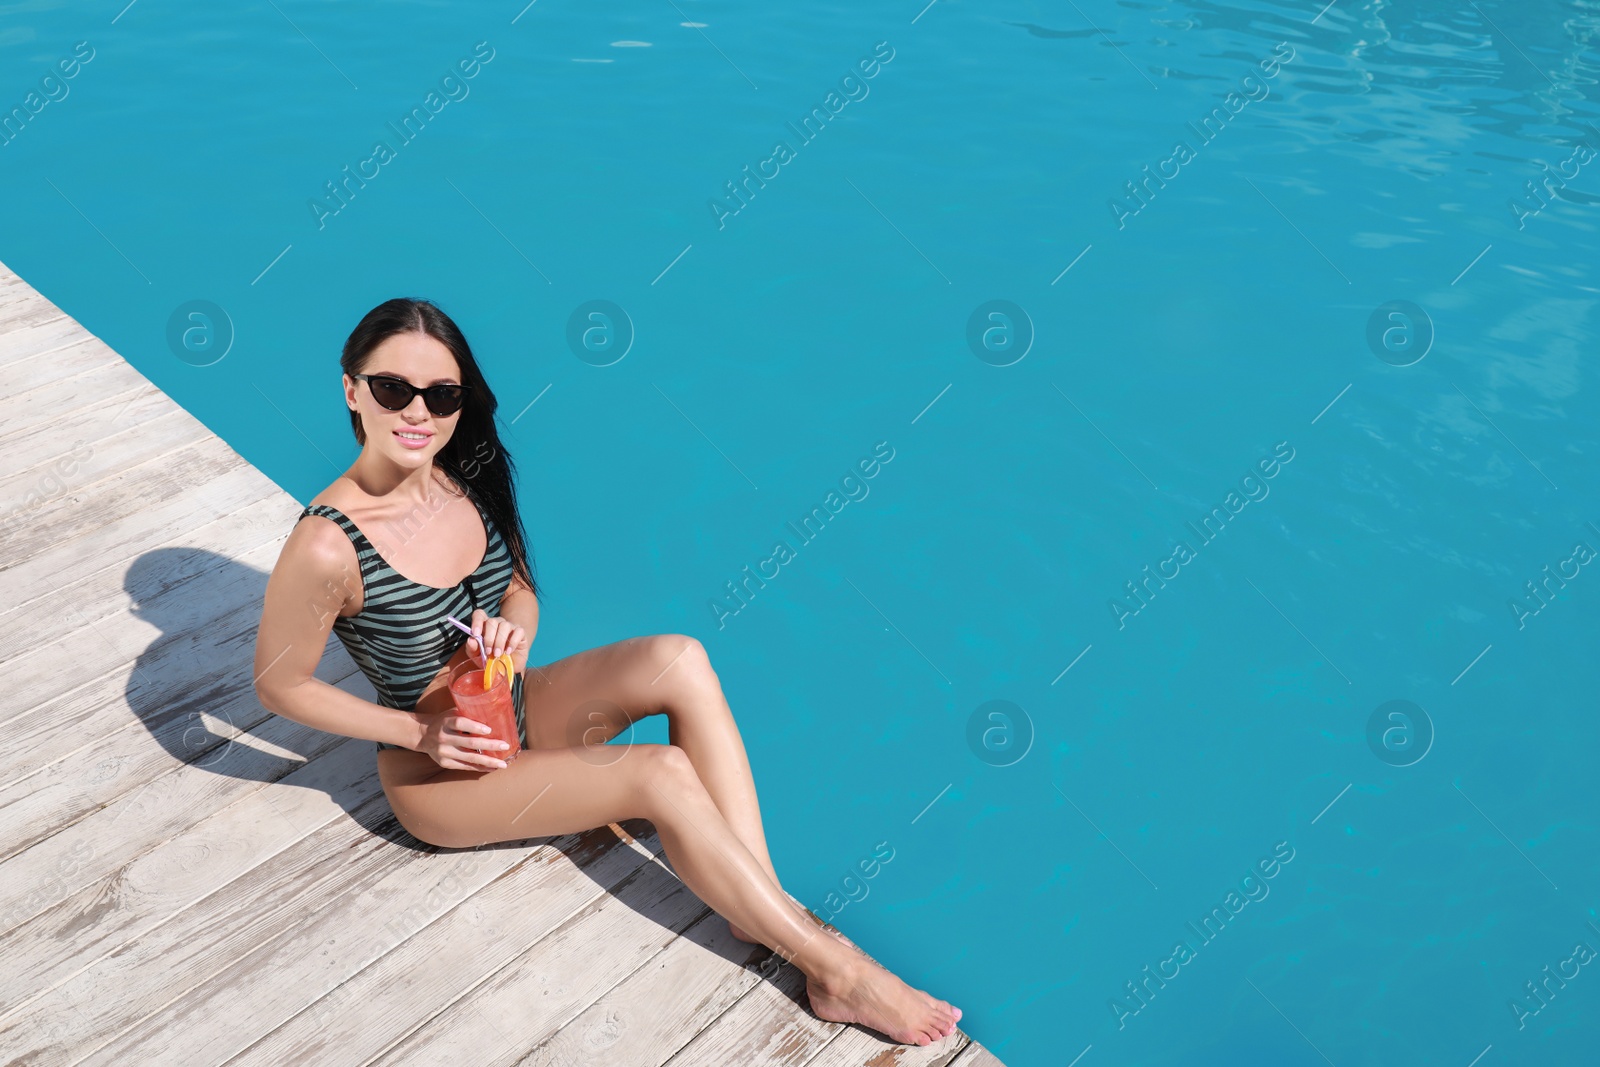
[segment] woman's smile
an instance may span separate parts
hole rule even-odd
[[[417,450],[424,449],[430,444],[434,431],[418,428],[406,427],[393,431],[395,437],[401,442],[402,446],[410,450]]]

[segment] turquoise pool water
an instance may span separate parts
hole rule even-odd
[[[364,311],[395,294],[434,298],[461,323],[499,394],[545,599],[536,662],[640,633],[682,631],[705,641],[740,720],[759,781],[776,864],[792,890],[914,983],[964,1006],[963,1026],[1011,1065],[1594,1063],[1600,1035],[1600,839],[1596,825],[1596,344],[1600,3],[1480,3],[820,3],[756,12],[725,4],[495,5],[278,3],[211,9],[113,3],[11,13],[0,30],[0,107],[27,109],[0,149],[4,260],[303,502],[355,456],[339,394],[338,347]],[[609,301],[614,341],[568,342],[590,301]],[[216,341],[179,331],[195,300],[210,303]]]

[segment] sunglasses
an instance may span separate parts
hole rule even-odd
[[[383,407],[391,411],[400,411],[406,408],[417,394],[422,394],[427,408],[434,416],[445,417],[457,413],[464,404],[466,391],[472,386],[443,384],[419,388],[400,378],[379,375],[357,374],[352,378],[366,381],[375,400]]]

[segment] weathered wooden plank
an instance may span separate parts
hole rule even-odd
[[[556,918],[528,901],[529,893],[557,885],[550,905],[558,913],[605,895],[576,868],[552,880],[537,879],[542,867],[569,863],[548,847],[411,852],[382,840],[378,849],[346,840],[345,857],[328,854],[321,865],[355,868],[331,878],[311,896],[304,890],[305,874],[271,886],[253,874],[203,902],[204,916],[184,915],[184,928],[203,930],[215,944],[233,938],[235,928],[250,926],[250,955],[219,970],[207,964],[205,982],[166,990],[165,1003],[79,1063],[86,1066],[134,1063],[218,1063],[241,1051],[295,1012],[389,953],[470,897],[465,922],[480,921],[475,932],[456,924],[454,934],[479,952],[465,955],[472,970],[453,979],[465,985],[485,973],[482,955],[493,951],[515,961],[517,947]],[[366,1023],[399,1033],[415,1023],[413,1016],[387,1016],[383,999],[368,1006]],[[143,940],[116,956],[141,955],[149,968],[164,966],[164,954],[153,950],[179,951],[175,943],[145,947]],[[621,862],[652,866],[608,834],[591,832],[590,855],[599,850],[593,844],[629,852]],[[497,896],[480,900],[479,891],[491,882],[501,883]],[[412,958],[412,971],[432,965],[420,952]],[[497,924],[497,935],[482,928],[486,916]],[[463,1046],[457,1036],[454,1063],[459,1063]],[[101,995],[112,995],[112,986],[102,983]],[[474,1053],[473,1063],[487,1062]]]
[[[772,953],[763,946],[734,939],[723,917],[710,911],[660,952],[517,1062],[519,1067],[596,1067],[624,1063],[634,1067],[658,1067],[762,979],[750,969]]]
[[[782,965],[771,978],[758,981],[737,1002],[697,1035],[682,1049],[665,1062],[671,1067],[725,1067],[730,1064],[759,1064],[765,1067],[799,1067],[821,1049],[841,1027],[837,1024],[821,1020],[812,1013],[805,998],[805,975],[792,965]]]
[[[125,361],[121,360],[6,397],[7,415],[0,427],[0,444],[15,444],[25,437],[51,433],[57,420],[91,408],[107,419],[139,395],[159,392],[158,388],[138,374]]]
[[[503,967],[375,1060],[371,1064],[440,1065],[454,1067],[460,1062],[463,1049],[471,1049],[474,1067],[513,1064],[530,1048],[559,1030],[603,993],[640,966],[710,909],[659,863],[646,863],[611,892],[602,895],[521,957]]]
[[[86,335],[80,339],[72,340],[67,344],[14,360],[5,364],[7,393],[22,393],[86,372],[108,367],[122,360],[116,353],[97,338]]]
[[[365,1064],[434,1016],[454,1012],[459,1002],[482,978],[528,953],[528,949],[651,859],[645,847],[620,840],[616,827],[603,827],[553,840],[509,873],[494,880],[363,969],[340,982],[319,999],[321,975],[309,987],[289,971],[243,983],[247,1006],[269,1001],[299,1012],[226,1063],[228,1067],[317,1067],[331,1063]],[[505,844],[467,854],[479,856],[504,853],[506,859],[527,849]],[[233,1021],[238,1014],[231,1006],[217,1005]],[[242,1008],[253,1021],[255,1007]],[[653,834],[645,842],[659,848]]]
[[[158,501],[169,501],[187,487],[175,478],[190,477],[189,486],[199,486],[246,465],[236,456],[228,456],[205,442],[193,442],[131,465],[108,470],[104,444],[83,446],[42,467],[0,479],[6,492],[0,495],[0,571],[11,571],[56,545],[87,535]],[[97,447],[101,452],[97,471],[88,466]]]
[[[30,294],[36,300],[45,301],[43,295],[29,285],[14,271],[0,264],[0,299],[10,300],[15,298],[18,293]]]
[[[24,289],[38,294],[29,286],[13,271],[0,264],[0,297],[8,297],[16,291]],[[41,293],[38,298],[43,299]]]
[[[969,1043],[969,1039],[959,1028],[948,1037],[925,1046],[892,1042],[866,1027],[853,1025],[843,1027],[826,1046],[807,1062],[806,1067],[918,1067],[945,1067],[953,1062]]]
[[[0,321],[0,366],[5,366],[17,360],[78,342],[89,335],[85,329],[73,319],[63,316],[34,325],[26,326],[10,326]],[[10,390],[12,385],[0,386],[0,394]]]
[[[56,306],[12,272],[0,270],[0,274],[8,275],[7,284],[0,285],[0,322],[20,327],[35,325],[63,314],[62,309]]]
[[[0,570],[9,570],[39,550],[96,528],[96,508],[82,506],[91,498],[123,514],[141,499],[146,505],[170,484],[170,466],[183,460],[173,454],[186,449],[190,455],[216,455],[212,470],[224,463],[243,466],[243,459],[226,460],[214,441],[193,433],[193,420],[181,411],[155,416],[103,440],[88,441],[83,438],[62,438],[59,456],[0,478],[0,538],[4,548]]]
[[[20,329],[39,325],[61,317],[63,312],[23,285],[20,292],[0,293],[0,321],[15,329]]]
[[[276,806],[273,799],[289,787],[277,784],[298,775],[295,781],[327,781],[364,801],[377,786],[372,742],[300,729],[293,723],[274,716],[246,741],[233,742],[216,766],[204,768],[172,761],[171,769],[119,797],[99,811],[7,858],[0,890],[0,923],[6,935],[86,890],[119,882],[121,869],[146,852],[156,849],[230,805],[244,803],[264,819]],[[16,1003],[20,992],[14,984],[23,976],[0,972],[0,1014]],[[304,755],[284,748],[279,741],[296,742],[318,757],[308,763]],[[333,801],[323,794],[323,805]]]
[[[178,443],[197,442],[203,437],[203,426],[154,385],[129,394],[117,402],[107,400],[72,411],[61,411],[45,430],[12,440],[5,452],[13,473],[5,482],[20,476],[28,483],[44,472],[48,463],[53,470],[59,458],[70,455],[83,467],[82,453],[105,451],[118,461],[126,454],[135,462],[137,438],[128,436],[128,430],[141,429],[160,419],[194,422],[189,434],[167,448],[176,448]],[[106,467],[107,474],[118,467]]]
[[[260,619],[260,603],[247,603],[228,609],[198,629],[159,636],[134,660],[102,655],[91,676],[75,686],[63,670],[6,672],[9,705],[20,708],[0,729],[0,780],[8,780],[39,769],[37,751],[64,744],[61,739],[92,739],[72,745],[71,752],[94,738],[136,720],[153,729],[171,720],[206,711],[241,696],[253,699],[253,646]]]
[[[181,633],[208,624],[221,614],[255,605],[258,612],[269,572],[282,551],[282,537],[231,559],[209,550],[171,544],[124,565],[122,604],[110,599],[116,592],[102,589],[99,597],[86,597],[81,609],[73,589],[62,589],[44,606],[0,620],[0,633],[18,638],[0,668],[11,676],[3,691],[12,702],[33,692],[45,702],[78,678],[89,678],[143,656],[169,633]],[[43,688],[29,688],[29,672]],[[7,743],[0,740],[0,767]],[[136,617],[127,610],[131,599],[136,607]],[[176,580],[170,585],[161,584],[169,576]],[[59,605],[70,605],[63,614]]]
[[[950,1063],[950,1067],[1006,1067],[1003,1063],[981,1044],[976,1042],[970,1042]]]
[[[90,624],[81,632],[67,629],[48,614],[31,613],[49,636],[37,645],[41,665],[54,671],[3,672],[0,679],[0,713],[29,708],[66,694],[77,679],[87,680],[121,670],[136,658],[147,667],[161,665],[149,657],[171,657],[171,646],[180,643],[208,668],[221,649],[212,647],[235,641],[238,670],[250,659],[254,644],[241,638],[244,629],[259,621],[260,597],[234,597],[237,590],[263,589],[267,577],[252,568],[220,568],[208,581],[191,586],[187,593],[192,600],[157,603],[162,612],[141,620],[136,628],[131,620],[119,627],[116,641],[103,629]],[[178,625],[185,621],[203,621],[220,626],[225,617],[235,620],[230,628],[214,633],[179,632]],[[58,599],[54,611],[69,622],[76,621],[71,605]],[[0,761],[5,753],[7,737],[0,738]],[[74,643],[63,643],[69,632],[75,637]],[[149,680],[150,672],[141,672],[141,681]],[[209,595],[219,589],[226,597]],[[70,666],[70,673],[58,673]]]
[[[206,522],[194,516],[192,527],[176,530],[164,544],[123,556],[127,543],[93,552],[67,570],[50,571],[47,563],[40,563],[39,586],[48,583],[49,589],[29,598],[18,571],[33,572],[31,564],[7,574],[7,606],[0,618],[0,679],[23,657],[42,657],[45,666],[57,666],[50,653],[78,656],[99,639],[86,632],[73,633],[73,628],[98,627],[121,636],[152,627],[163,633],[203,623],[228,603],[260,602],[267,577],[280,556],[295,513],[284,507],[282,494],[274,489],[258,500]],[[119,647],[135,650],[138,645],[119,642]],[[0,695],[12,692],[0,681]],[[71,606],[63,616],[62,604]]]
[[[173,452],[142,469],[125,471],[100,483],[86,496],[75,488],[37,505],[32,511],[3,527],[4,550],[0,555],[0,573],[14,606],[48,595],[59,607],[62,584],[76,577],[159,550],[176,540],[175,530],[199,530],[218,517],[249,508],[280,507],[285,538],[299,511],[294,501],[263,486],[257,474],[234,454],[223,454],[198,444]],[[84,505],[86,498],[94,501],[92,508]]]
[[[277,942],[329,902],[391,875],[411,852],[390,840],[402,836],[370,770],[371,745],[351,739],[272,787],[258,790],[239,805],[219,811],[186,834],[173,834],[137,864],[130,863],[32,923],[46,940],[54,933],[76,947],[68,977],[47,988],[34,983],[26,1000],[8,1004],[0,1020],[0,1062],[20,1055],[37,1065],[75,1063],[175,999],[188,997],[206,978]],[[41,1018],[65,1019],[64,1032],[47,1041]],[[138,815],[160,814],[173,800],[158,796]],[[299,943],[293,952],[309,956],[322,946]],[[211,1027],[221,1035],[231,1028],[227,1019],[216,1019]],[[132,1062],[211,1062],[153,1057]],[[413,870],[409,882],[419,894],[423,889]],[[95,938],[99,929],[111,931],[103,944]]]
[[[358,743],[276,718],[247,739],[252,752],[222,749],[213,768],[188,768],[189,777],[226,777],[229,772],[259,774],[259,780],[239,780],[234,803],[189,813],[192,824],[155,840],[143,839],[146,850],[130,859],[105,861],[112,834],[135,829],[169,788],[155,782],[144,796],[135,792],[109,806],[105,816],[91,817],[92,832],[73,832],[69,848],[56,850],[90,875],[86,879],[56,868],[49,883],[35,887],[31,896],[48,904],[38,911],[27,898],[12,914],[33,913],[27,922],[0,933],[0,951],[11,965],[0,976],[0,1020],[22,1008],[43,989],[64,980],[263,862],[340,813],[328,804],[324,789],[346,787],[353,776],[367,794],[375,795]]]
[[[226,758],[231,744],[274,744],[309,761],[344,738],[296,724],[263,709],[248,688],[205,710],[159,722],[133,721],[114,731],[86,733],[92,743],[58,757],[45,740],[36,745],[41,758],[52,760],[32,773],[21,773],[0,787],[0,861],[58,832],[171,770],[174,756],[200,768],[211,768]],[[341,648],[330,642],[330,649],[315,673],[320,679],[375,702],[376,693]]]
[[[117,410],[84,410],[66,416],[54,423],[48,433],[33,434],[13,444],[10,469],[0,480],[0,500],[22,502],[49,476],[69,474],[75,484],[85,486],[113,477],[184,446],[206,444],[215,452],[224,447],[197,420],[172,404],[165,395],[158,391],[138,396]]]

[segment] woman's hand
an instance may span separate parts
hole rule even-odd
[[[416,718],[424,724],[424,735],[415,750],[427,753],[444,769],[484,771],[504,768],[505,762],[491,753],[509,748],[507,742],[485,738],[491,731],[487,725],[461,715],[453,707],[448,710],[430,713],[416,713]],[[480,746],[484,751],[476,751]]]
[[[511,654],[516,670],[522,670],[528,650],[528,644],[524,627],[504,617],[491,617],[481,609],[474,609],[470,620],[471,630],[483,637],[468,637],[465,642],[469,655],[480,667],[489,659],[502,654]]]

